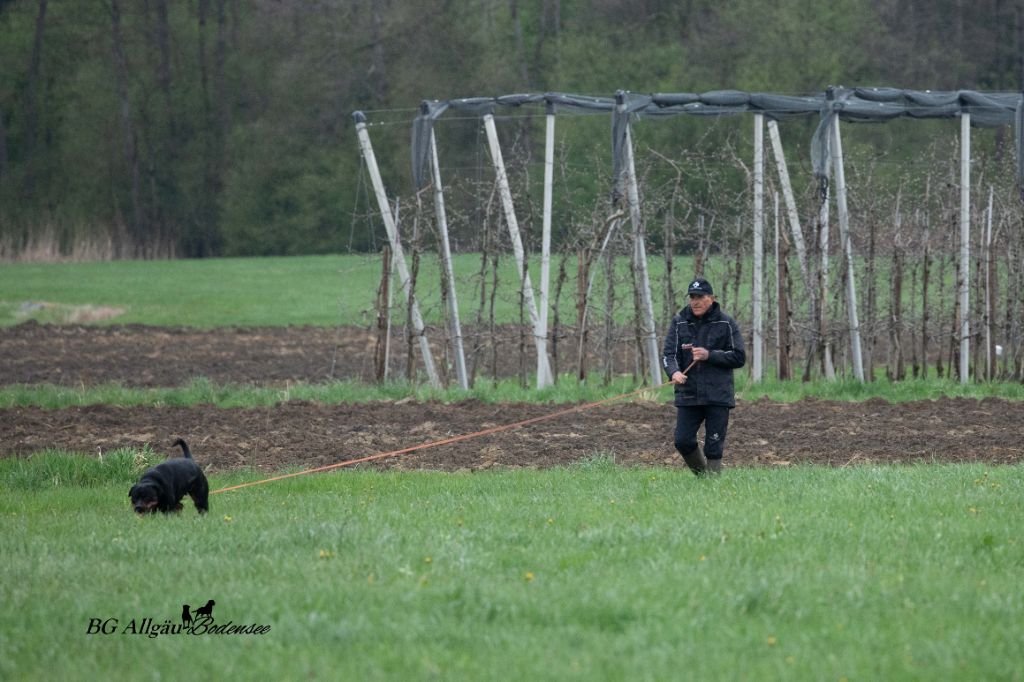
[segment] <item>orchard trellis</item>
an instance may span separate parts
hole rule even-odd
[[[815,330],[807,339],[807,363],[819,357],[825,377],[835,378],[833,351],[824,328],[829,295],[829,226],[831,197],[834,193],[845,270],[842,275],[849,336],[849,358],[854,377],[864,382],[865,376],[840,122],[879,122],[901,118],[960,119],[960,176],[958,296],[959,379],[968,382],[970,349],[970,250],[971,126],[1015,126],[1017,182],[1024,176],[1024,99],[1020,93],[834,87],[816,96],[795,96],[725,90],[702,93],[635,94],[621,91],[613,98],[554,93],[425,101],[412,125],[412,174],[416,189],[422,191],[432,184],[439,249],[447,290],[449,332],[457,381],[465,389],[469,384],[448,234],[448,223],[433,123],[448,110],[479,118],[485,131],[498,194],[521,281],[521,291],[530,320],[536,357],[536,385],[541,388],[554,380],[547,348],[555,124],[557,113],[607,113],[611,116],[613,173],[612,211],[601,247],[602,251],[628,214],[631,227],[632,263],[640,323],[639,336],[650,382],[661,382],[659,339],[655,321],[631,129],[634,120],[684,115],[717,117],[750,113],[754,118],[754,141],[752,177],[753,257],[751,374],[758,381],[764,373],[764,128],[768,135],[800,274]],[[544,105],[546,122],[539,297],[535,295],[494,117],[495,109]],[[811,141],[811,164],[819,184],[817,230],[820,263],[811,264],[779,135],[779,121],[816,115],[821,119]],[[417,340],[425,372],[433,385],[441,385],[414,296],[395,216],[389,203],[362,112],[355,112],[356,131],[408,308],[411,333]],[[986,239],[991,242],[991,198]]]

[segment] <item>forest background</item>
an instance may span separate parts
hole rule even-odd
[[[98,258],[305,254],[377,249],[381,228],[353,223],[370,212],[351,113],[362,109],[382,127],[372,133],[389,191],[410,195],[409,130],[420,100],[549,91],[607,95],[624,88],[635,92],[702,91],[728,88],[785,93],[820,93],[830,84],[938,89],[1018,90],[1024,78],[1024,5],[1011,0],[846,0],[838,3],[677,0],[452,0],[424,3],[407,0],[84,0],[0,0],[0,238],[5,259],[36,250],[54,257],[91,243]],[[591,177],[563,180],[570,189],[555,209],[565,215],[606,200],[611,161],[609,120],[602,115],[566,131],[562,154],[580,160]],[[639,156],[651,148],[671,159],[677,150],[729,148],[736,126],[651,124],[638,137]],[[475,121],[446,146],[439,128],[443,165],[453,175],[489,162]],[[513,150],[512,172],[542,158],[543,135],[522,121],[501,131]],[[814,118],[783,135],[796,163],[805,168]],[[874,145],[895,166],[922,156],[920,144],[893,144],[892,134]],[[715,190],[695,175],[674,190],[691,196]],[[572,221],[555,219],[555,245],[568,239]],[[455,226],[456,248],[474,249],[473,238]],[[993,146],[998,149],[1013,131],[999,129]]]

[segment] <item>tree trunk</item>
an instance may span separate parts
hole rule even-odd
[[[901,202],[902,188],[897,192],[894,220],[893,249],[891,266],[889,332],[889,344],[886,374],[889,381],[900,381],[904,379],[903,368],[903,355],[901,334],[902,320],[902,290],[904,275],[904,263]]]
[[[33,196],[36,188],[35,183],[34,159],[39,136],[38,93],[38,84],[40,79],[41,61],[46,20],[47,6],[47,0],[39,0],[36,18],[33,45],[28,70],[25,88],[25,157],[27,161],[24,187],[26,195]]]
[[[525,51],[525,47],[523,35],[522,23],[519,15],[518,0],[510,0],[510,13],[513,25],[515,41],[515,55],[521,84],[529,90],[531,82]]]
[[[941,251],[938,260],[938,266],[939,270],[937,279],[938,297],[939,303],[936,318],[936,369],[937,377],[941,379],[945,376],[945,371],[943,355],[944,353],[943,345],[944,333],[942,329],[946,298],[945,291],[946,259],[945,255]]]
[[[523,388],[527,388],[529,384],[526,353],[527,341],[526,333],[527,323],[525,285],[527,274],[527,260],[524,258],[522,262],[522,270],[520,274],[519,301],[519,346],[518,351],[520,383]]]
[[[734,246],[735,258],[735,265],[733,275],[733,297],[730,301],[729,305],[733,308],[736,314],[739,314],[740,296],[740,288],[742,280],[742,276],[744,257],[743,240],[744,236],[743,223],[742,219],[737,216],[736,225],[736,241]]]
[[[165,115],[168,126],[170,138],[170,150],[175,152],[177,145],[177,127],[172,94],[172,76],[170,38],[170,30],[167,0],[156,0],[156,39],[159,55],[159,60],[157,72],[157,82],[164,101]]]
[[[142,255],[146,245],[145,224],[141,196],[141,178],[137,139],[129,89],[129,80],[127,58],[125,53],[121,22],[120,0],[111,0],[110,5],[111,30],[116,74],[116,89],[119,106],[119,115],[122,138],[122,147],[129,174],[131,206],[131,231],[135,256]]]
[[[614,320],[615,290],[614,258],[611,248],[605,251],[604,268],[606,276],[604,342],[604,385],[610,384],[613,372],[613,346],[615,330]],[[641,335],[638,330],[637,335],[638,349],[643,345]],[[635,310],[639,311],[639,302],[636,296]],[[639,313],[636,318],[639,320]]]
[[[929,282],[931,261],[930,248],[930,228],[926,221],[922,243],[922,262],[921,293],[922,311],[920,332],[921,356],[921,379],[928,379],[928,341],[929,303]],[[929,220],[926,214],[925,221]]]
[[[7,133],[4,118],[4,111],[2,106],[0,106],[0,187],[8,173],[8,158]]]
[[[418,336],[419,332],[412,323],[413,317],[413,309],[416,298],[416,287],[417,283],[421,249],[420,236],[420,219],[422,215],[422,203],[419,193],[416,197],[417,203],[410,240],[411,262],[406,314],[407,346],[406,379],[410,384],[415,384],[415,349],[419,342]]]
[[[674,291],[673,272],[675,245],[675,218],[671,214],[665,222],[664,236],[665,280],[665,300],[663,306],[663,311],[664,319],[671,319],[675,312],[674,308],[676,296]],[[673,196],[673,207],[675,203]]]
[[[376,383],[381,383],[385,380],[387,373],[390,325],[390,304],[391,260],[392,256],[390,246],[385,244],[382,250],[382,269],[381,280],[377,293],[376,305],[377,311],[377,337],[374,357],[375,377]]]
[[[707,238],[707,232],[705,228],[705,217],[703,213],[698,214],[697,227],[698,243],[694,258],[694,277],[704,277],[704,265],[706,253],[706,249],[705,245]]]
[[[489,315],[488,320],[491,343],[491,363],[492,385],[496,386],[498,381],[497,357],[498,355],[497,330],[495,317],[496,299],[499,282],[499,274],[500,254],[497,248],[493,248],[491,260],[492,278],[489,305]]]
[[[779,250],[777,269],[777,309],[779,337],[778,335],[777,371],[779,380],[788,380],[792,379],[790,327],[791,323],[790,288],[790,280],[788,266],[789,240],[784,231],[780,231]]]
[[[1008,342],[1012,345],[1012,349],[1004,349],[1008,357],[1012,354],[1013,372],[1012,376],[1019,381],[1024,381],[1024,325],[1022,321],[1024,317],[1024,297],[1021,292],[1024,287],[1024,268],[1021,261],[1024,256],[1024,227],[1019,215],[1016,224],[1017,232],[1012,241],[1015,245],[1008,257],[1008,272],[1012,273],[1011,280],[1014,284],[1010,287],[1012,294],[1008,298],[1008,305],[1012,305],[1007,314],[1007,324],[1010,328],[1008,335]]]
[[[384,54],[384,39],[382,27],[382,0],[373,0],[371,8],[371,25],[372,59],[371,66],[368,75],[375,101],[380,104],[384,104],[388,102],[390,86],[387,76]]]
[[[213,235],[214,225],[217,219],[217,203],[219,176],[219,164],[216,149],[218,144],[211,100],[208,57],[206,44],[207,24],[210,4],[210,0],[198,0],[197,10],[198,18],[197,44],[200,81],[200,95],[203,113],[201,135],[203,139],[202,155],[204,183],[201,190],[202,196],[193,219],[196,232],[191,235],[186,250],[190,255],[202,257],[212,255],[219,246]],[[407,325],[412,324],[407,319]]]
[[[957,294],[953,308],[952,326],[950,330],[949,339],[950,345],[948,359],[948,376],[960,380],[961,376],[960,364],[958,360],[959,354],[961,329],[960,324],[960,296]],[[957,292],[960,288],[959,284],[963,275],[959,259],[958,258],[955,270],[957,286]]]
[[[869,228],[866,278],[867,282],[865,324],[866,331],[865,338],[865,374],[869,382],[874,380],[875,351],[877,344],[876,332],[877,326],[877,284],[876,257],[877,223],[876,216],[872,215],[869,221]]]
[[[470,386],[474,385],[476,377],[479,358],[484,345],[483,339],[484,315],[487,305],[488,296],[487,287],[487,271],[490,261],[494,240],[492,228],[492,214],[497,187],[495,182],[491,188],[491,193],[484,206],[484,212],[482,219],[481,260],[478,274],[480,291],[478,308],[475,320],[474,340],[470,364]],[[492,344],[494,340],[493,333],[489,337]]]
[[[910,360],[912,369],[911,375],[914,379],[918,378],[920,371],[920,364],[918,354],[919,345],[916,338],[916,326],[912,323],[914,315],[914,305],[917,300],[917,295],[919,264],[918,260],[913,260],[911,266],[911,286],[908,298],[909,304],[909,309],[907,313],[907,326],[909,337]]]
[[[894,247],[892,259],[892,269],[890,293],[889,348],[889,357],[887,365],[887,376],[890,381],[901,381],[904,377],[904,364],[901,337],[902,315],[902,306],[901,308],[904,260],[902,247],[897,243]],[[897,240],[899,231],[899,219],[897,215]]]
[[[577,364],[578,368],[577,374],[579,382],[585,382],[587,374],[587,349],[588,333],[587,326],[588,288],[590,265],[593,249],[585,247],[580,249],[578,257],[577,278],[577,306],[578,352]]]
[[[567,270],[566,265],[569,256],[567,252],[563,252],[559,266],[558,275],[555,284],[551,345],[552,361],[552,371],[556,381],[560,373],[559,356],[558,352],[560,335],[561,331],[560,326],[560,300],[563,290],[564,285],[567,280]]]
[[[1021,299],[1020,288],[1022,282],[1020,257],[1021,249],[1019,242],[1022,238],[1022,232],[1019,219],[1015,223],[1018,231],[1007,235],[1006,263],[1007,277],[1007,294],[1005,300],[1004,332],[1003,337],[1005,345],[1003,350],[1002,373],[1003,377],[1009,379],[1016,375],[1019,364],[1018,351],[1020,347],[1021,313],[1019,304]]]
[[[228,30],[225,4],[225,0],[216,0],[217,22],[217,28],[214,52],[214,93],[217,103],[216,118],[218,142],[218,176],[223,170],[223,156],[229,123],[229,108],[230,100],[228,95],[226,79],[227,41]]]

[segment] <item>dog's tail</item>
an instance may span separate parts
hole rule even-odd
[[[192,459],[192,455],[186,442],[183,439],[179,438],[175,440],[172,446],[180,446],[182,449],[185,458]]]

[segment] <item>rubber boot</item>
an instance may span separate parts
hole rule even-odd
[[[708,475],[716,476],[720,474],[722,470],[722,458],[716,459],[707,459]]]
[[[699,443],[694,450],[682,454],[684,461],[693,473],[698,476],[706,474],[708,466],[708,461],[705,457],[702,447]]]

